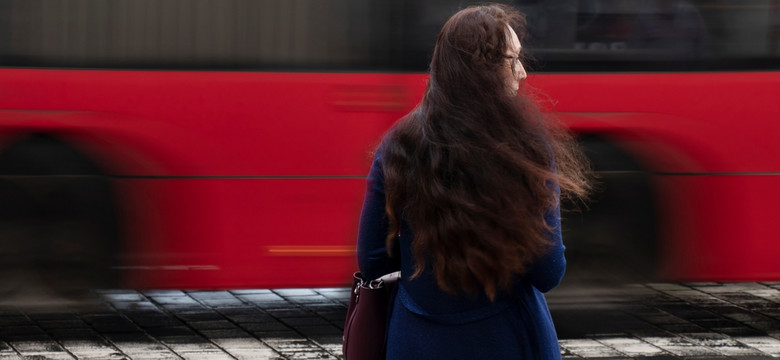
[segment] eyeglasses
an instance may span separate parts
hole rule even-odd
[[[522,68],[521,60],[521,56],[508,56],[504,55],[505,58],[510,60],[512,74],[516,76],[517,76],[518,68]]]
[[[520,64],[521,63],[521,59],[520,56],[503,56],[506,58],[511,60],[511,64],[514,66],[516,66]]]

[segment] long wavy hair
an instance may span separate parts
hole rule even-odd
[[[390,221],[386,246],[390,250],[401,228],[402,217],[412,230],[415,271],[411,278],[419,276],[430,263],[439,288],[451,293],[476,291],[481,288],[491,300],[499,289],[510,289],[513,276],[525,273],[531,263],[549,248],[550,229],[543,216],[560,204],[557,187],[563,197],[583,198],[589,191],[587,162],[570,135],[541,113],[531,97],[521,91],[516,97],[506,89],[506,51],[510,43],[507,26],[511,26],[522,40],[526,32],[524,15],[509,6],[490,4],[462,9],[448,20],[439,34],[430,65],[429,83],[421,104],[397,123],[389,132],[382,144],[387,214]]]

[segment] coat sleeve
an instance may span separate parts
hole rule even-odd
[[[552,229],[550,232],[550,239],[551,247],[545,255],[535,261],[529,273],[529,277],[532,285],[542,292],[546,292],[557,286],[563,278],[566,269],[565,248],[562,241],[560,209],[560,204],[556,208],[549,211],[545,214],[545,220],[548,226]],[[560,193],[560,189],[556,185],[555,192],[559,198]]]
[[[388,221],[385,211],[385,203],[384,178],[381,165],[382,157],[379,149],[374,158],[367,180],[365,196],[360,218],[357,247],[357,256],[358,266],[364,278],[369,279],[375,279],[389,273],[400,270],[400,263],[394,259],[401,255],[394,251],[395,258],[390,257],[386,248],[386,239],[388,228]]]

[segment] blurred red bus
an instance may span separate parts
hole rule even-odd
[[[343,286],[355,268],[354,247],[370,152],[390,125],[416,105],[425,89],[427,59],[440,25],[466,1],[263,1],[225,0],[67,1],[21,0],[0,2],[0,269],[6,278],[28,279],[73,287],[208,288]],[[602,280],[620,273],[672,280],[780,280],[780,224],[774,220],[780,197],[780,144],[775,140],[780,116],[780,26],[778,1],[513,1],[528,17],[531,28],[526,48],[534,58],[528,83],[553,99],[548,105],[577,134],[601,179],[601,188],[587,211],[565,214],[565,240],[574,277],[581,268],[602,270],[589,275]]]

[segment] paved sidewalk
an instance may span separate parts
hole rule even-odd
[[[349,289],[303,289],[200,291],[161,290],[157,291],[110,290],[100,292],[96,304],[87,307],[38,310],[0,307],[0,359],[341,359],[341,334]],[[591,287],[564,286],[549,293],[548,298],[565,359],[766,359],[780,356],[780,283],[757,283],[735,284],[702,283],[698,284],[641,284],[602,289]]]
[[[53,311],[6,309],[0,311],[0,359],[34,358],[39,359],[307,359],[340,359],[341,331],[350,289],[288,289],[280,290],[188,291],[171,290],[149,291],[117,290],[101,291],[99,302],[85,309],[60,309]]]
[[[558,331],[564,359],[620,359],[639,358],[662,359],[760,359],[780,357],[780,283],[745,283],[727,284],[711,283],[677,284],[652,284],[628,285],[612,289],[569,288],[547,296]]]

